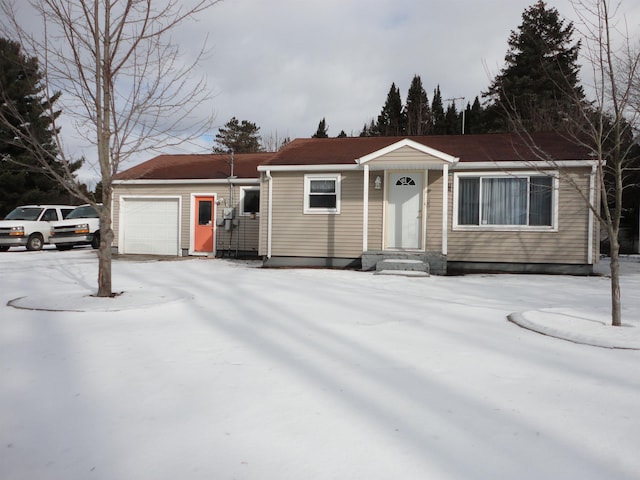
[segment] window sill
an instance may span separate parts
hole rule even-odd
[[[313,210],[305,210],[302,212],[306,215],[336,215],[340,214],[340,211],[334,210],[329,210],[315,209]]]
[[[519,232],[542,233],[558,233],[558,228],[554,226],[523,226],[501,225],[495,225],[489,226],[482,225],[480,226],[453,226],[452,231],[475,232]]]

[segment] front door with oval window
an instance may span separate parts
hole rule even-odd
[[[389,173],[388,182],[388,190],[386,238],[386,247],[392,249],[420,249],[422,240],[421,234],[422,228],[422,214],[423,176],[422,172],[405,173]]]

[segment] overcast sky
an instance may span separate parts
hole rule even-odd
[[[209,43],[213,48],[206,70],[209,84],[216,95],[212,102],[218,125],[224,125],[232,116],[256,122],[264,135],[276,134],[293,138],[311,136],[324,116],[328,122],[330,137],[343,131],[357,136],[365,123],[378,116],[393,81],[399,87],[404,102],[413,75],[419,74],[431,101],[435,87],[439,84],[444,98],[465,97],[464,105],[487,88],[493,75],[503,66],[509,33],[520,25],[522,12],[535,0],[457,0],[437,1],[399,0],[328,0],[318,1],[270,0],[226,0],[210,10],[196,28],[209,34]],[[548,1],[568,16],[572,11],[569,0]]]
[[[326,118],[330,136],[337,136],[342,129],[349,135],[358,135],[364,124],[377,117],[393,81],[399,88],[404,102],[412,77],[419,74],[430,101],[435,87],[439,84],[444,99],[465,97],[456,104],[462,108],[489,86],[492,77],[503,67],[510,32],[519,28],[523,11],[534,4],[534,0],[224,0],[172,35],[180,43],[186,59],[200,46],[206,37],[210,52],[197,75],[204,75],[212,94],[211,103],[198,106],[203,119],[212,111],[216,116],[216,127],[222,126],[232,117],[257,123],[264,137],[309,137],[315,132],[321,118]],[[211,151],[216,132],[215,127],[208,135],[170,151],[177,153],[205,153]],[[546,4],[557,8],[562,15],[574,19],[574,14],[570,0],[548,0]],[[633,19],[640,18],[638,0],[625,0],[624,7]],[[93,155],[90,149],[84,154],[90,161]],[[147,154],[138,160],[147,160],[153,154]]]

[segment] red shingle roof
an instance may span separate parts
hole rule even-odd
[[[458,158],[460,162],[527,161],[540,160],[517,134],[486,134],[482,135],[453,135],[398,137],[319,138],[296,139],[265,161],[262,165],[302,165],[325,164],[354,164],[355,160],[407,138],[434,149]],[[555,160],[589,160],[589,150],[577,145],[561,135],[554,133],[539,133],[532,136],[536,144]]]
[[[115,176],[115,180],[162,180],[185,179],[226,179],[231,175],[230,166],[231,154],[194,154],[172,155],[159,155],[159,156],[119,173]],[[257,166],[263,163],[273,156],[273,153],[247,153],[247,154],[234,154],[234,176],[241,178],[258,178]]]
[[[517,134],[487,134],[483,135],[455,135],[399,137],[298,138],[276,153],[234,154],[234,175],[239,178],[258,178],[257,166],[262,165],[304,165],[353,164],[358,159],[407,138],[426,146],[458,158],[463,162],[535,161],[540,160]],[[230,175],[230,154],[185,154],[181,155],[160,155],[148,161],[121,172],[115,176],[117,180],[227,179]],[[554,133],[537,133],[532,135],[536,145],[555,160],[588,160],[590,151],[586,148],[577,145],[561,135]]]

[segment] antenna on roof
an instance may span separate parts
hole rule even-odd
[[[465,114],[466,112],[464,108],[462,110],[462,125],[461,134],[464,135],[465,133]],[[455,102],[456,100],[460,100],[464,103],[465,97],[455,97],[451,98],[445,99],[445,101]]]

